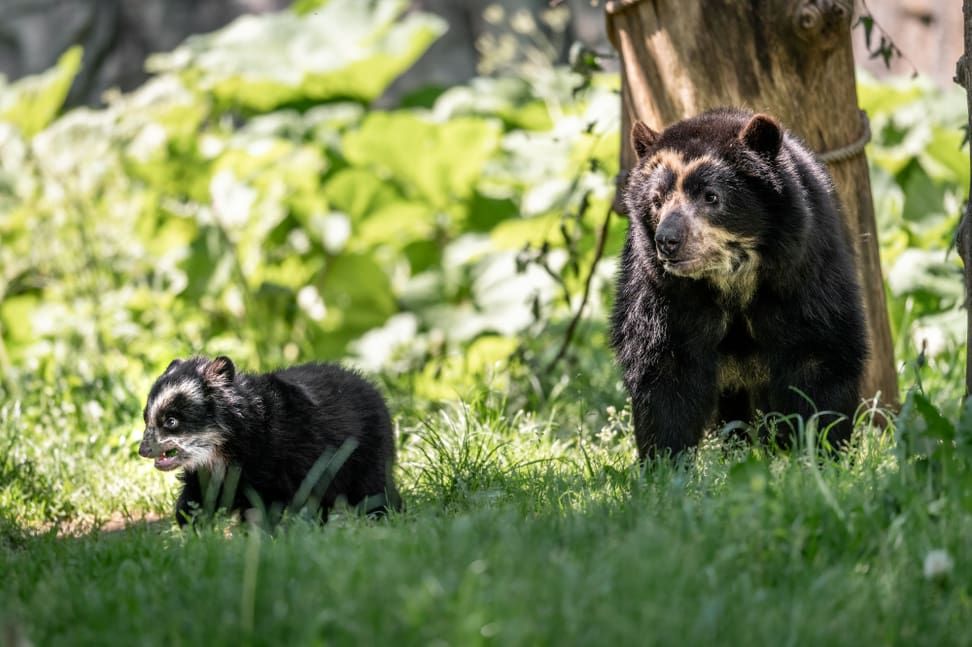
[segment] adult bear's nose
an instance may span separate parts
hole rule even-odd
[[[655,241],[657,250],[660,256],[664,258],[670,259],[676,256],[682,245],[684,229],[681,222],[681,218],[669,216],[659,226],[655,235]]]

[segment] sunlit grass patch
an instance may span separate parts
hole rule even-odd
[[[644,468],[637,464],[627,408],[604,411],[605,424],[592,425],[567,402],[554,401],[545,415],[507,411],[505,396],[487,391],[480,399],[448,403],[429,413],[399,415],[401,441],[399,474],[407,509],[377,522],[343,510],[323,527],[297,515],[268,531],[228,518],[180,532],[171,519],[172,484],[137,458],[127,444],[107,452],[81,451],[74,466],[58,464],[29,447],[46,428],[24,421],[5,421],[5,433],[26,441],[20,455],[0,470],[19,498],[5,501],[0,518],[16,526],[24,512],[27,530],[0,542],[0,595],[10,623],[38,645],[68,641],[126,645],[135,635],[144,644],[268,642],[354,644],[484,644],[633,644],[677,635],[680,644],[747,643],[849,644],[895,642],[953,644],[969,612],[969,562],[961,546],[972,529],[972,517],[961,496],[968,476],[962,453],[901,454],[895,439],[938,425],[930,409],[917,404],[897,427],[875,428],[863,409],[852,447],[836,460],[824,460],[807,445],[783,453],[748,443],[727,444],[714,433],[682,460],[658,459]],[[119,504],[132,512],[122,531],[104,532],[78,526],[70,533],[36,530],[48,519],[111,519]],[[38,498],[30,504],[17,466],[29,458]],[[58,489],[54,476],[78,479],[77,489]],[[54,504],[66,491],[72,512]],[[139,519],[139,514],[161,514],[161,521]]]

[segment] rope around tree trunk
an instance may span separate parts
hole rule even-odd
[[[817,156],[819,160],[825,163],[833,163],[849,159],[863,152],[867,144],[871,138],[871,131],[868,116],[864,110],[859,110],[862,130],[860,137],[849,145],[829,151],[819,152]]]

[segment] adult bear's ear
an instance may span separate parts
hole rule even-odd
[[[647,153],[658,140],[659,134],[647,126],[646,124],[639,120],[634,123],[631,133],[631,142],[639,160],[643,159]]]
[[[207,382],[214,384],[219,383],[228,383],[232,382],[236,373],[235,365],[227,356],[219,356],[208,363],[203,372],[203,376]]]
[[[782,144],[783,133],[780,124],[772,117],[761,112],[752,116],[739,134],[739,139],[749,148],[758,154],[768,159],[775,159]]]

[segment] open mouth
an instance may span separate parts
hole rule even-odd
[[[154,467],[162,471],[168,471],[174,469],[182,463],[180,452],[177,448],[170,448],[162,453],[161,455],[155,458]]]

